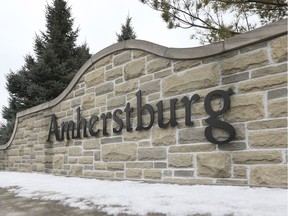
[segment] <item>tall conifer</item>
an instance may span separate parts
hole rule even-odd
[[[71,9],[65,0],[54,0],[52,5],[46,5],[46,31],[35,36],[34,48],[35,56],[28,54],[25,58],[25,62],[21,69],[16,72],[10,72],[7,76],[7,89],[9,93],[9,102],[8,107],[3,107],[2,114],[3,118],[7,121],[6,125],[3,124],[0,128],[0,143],[4,144],[8,141],[13,129],[16,113],[20,111],[50,100],[58,96],[67,86],[81,66],[90,58],[89,49],[85,43],[80,46],[76,46],[76,40],[78,36],[79,29],[73,30],[73,23],[74,19],[71,16]]]

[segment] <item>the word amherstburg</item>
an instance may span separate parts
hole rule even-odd
[[[102,131],[103,135],[108,135],[107,128],[107,123],[108,119],[112,119],[117,124],[113,129],[113,133],[121,133],[124,127],[124,123],[120,116],[125,111],[125,127],[127,132],[132,132],[133,130],[130,120],[131,114],[134,110],[128,102],[124,110],[118,109],[114,110],[113,113],[109,112],[100,114],[100,118],[98,115],[92,115],[88,120],[82,117],[80,107],[76,109],[77,115],[76,124],[73,120],[66,122],[62,122],[59,133],[57,118],[55,114],[52,115],[48,137],[48,142],[51,142],[51,138],[54,134],[57,141],[63,141],[66,133],[66,140],[73,139],[79,139],[82,137],[94,136],[96,137],[100,132],[100,129],[96,129],[96,122],[102,121],[103,126]],[[230,96],[234,93],[230,88],[228,91],[220,90],[216,90],[209,93],[204,100],[204,106],[205,110],[210,117],[205,120],[208,125],[205,129],[205,138],[212,143],[219,144],[224,144],[228,143],[235,138],[236,135],[234,127],[228,123],[220,120],[216,117],[225,113],[230,107]],[[136,93],[137,101],[137,105],[136,109],[137,115],[137,125],[135,131],[148,130],[154,125],[154,115],[158,114],[158,126],[161,128],[165,128],[169,126],[174,127],[178,125],[176,118],[176,104],[179,99],[170,99],[170,120],[164,123],[163,109],[163,102],[162,100],[157,103],[157,111],[154,111],[153,107],[149,104],[142,105],[141,90]],[[197,102],[200,98],[198,94],[194,94],[190,99],[186,95],[180,100],[185,109],[185,125],[190,126],[194,125],[191,119],[191,111],[192,103]],[[225,140],[220,141],[213,137],[212,128],[219,128],[225,131],[229,134],[229,137]],[[223,102],[221,109],[216,111],[212,109],[211,102],[212,98],[217,96],[222,98]],[[150,123],[144,126],[142,117],[145,111],[150,117]],[[80,133],[82,128],[82,134]]]

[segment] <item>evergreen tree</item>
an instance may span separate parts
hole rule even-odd
[[[34,46],[35,57],[29,54],[25,58],[24,66],[18,72],[11,72],[6,76],[7,80],[7,89],[9,93],[9,106],[3,108],[2,113],[3,118],[8,122],[0,126],[0,143],[4,144],[8,141],[13,129],[16,113],[23,110],[39,104],[53,99],[59,95],[68,85],[80,67],[90,58],[89,49],[85,43],[80,46],[76,46],[76,40],[78,36],[79,29],[73,30],[73,19],[71,16],[71,7],[67,6],[66,0],[54,0],[52,5],[46,5],[46,31],[36,35]]]
[[[121,28],[121,32],[120,34],[116,33],[117,37],[117,41],[120,42],[126,40],[132,39],[136,39],[136,33],[134,31],[133,26],[132,28],[131,23],[132,17],[129,17],[129,14],[126,19],[126,22],[124,26],[122,23]]]

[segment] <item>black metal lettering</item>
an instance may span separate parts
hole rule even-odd
[[[205,128],[205,135],[206,139],[212,143],[217,144],[226,144],[233,140],[234,139],[236,135],[235,128],[230,124],[221,120],[217,119],[218,116],[224,114],[230,107],[230,96],[234,93],[232,89],[227,90],[229,91],[220,90],[216,90],[209,93],[206,97],[204,101],[204,107],[206,111],[210,116],[209,118],[205,120],[208,125],[210,125]],[[220,141],[214,138],[212,132],[212,127],[219,128],[228,132],[229,136],[226,140]],[[215,111],[212,109],[211,104],[212,98],[215,96],[220,96],[223,100],[223,106],[221,110]]]
[[[98,128],[95,132],[93,129],[96,123],[99,119],[100,118],[96,115],[92,115],[89,121],[89,132],[91,136],[95,136],[95,138],[98,134],[100,130]]]
[[[116,133],[121,133],[121,132],[123,128],[123,122],[117,115],[117,113],[122,114],[122,110],[120,109],[116,109],[113,113],[113,119],[119,126],[119,128],[118,129],[114,127],[113,128],[113,132]]]
[[[107,128],[107,119],[110,118],[111,118],[111,112],[106,113],[108,114],[101,114],[101,118],[103,121],[103,135],[108,135]]]
[[[159,101],[156,105],[158,109],[157,111],[158,113],[158,126],[161,128],[165,128],[169,126],[169,124],[173,127],[177,126],[178,124],[177,120],[176,119],[176,102],[179,100],[177,99],[171,99],[170,102],[170,120],[166,123],[164,123],[163,110],[163,101]]]
[[[131,127],[130,118],[130,114],[133,110],[134,109],[130,107],[130,103],[127,103],[126,105],[126,109],[125,107],[124,111],[126,114],[126,131],[131,131],[134,129]]]
[[[57,119],[55,114],[52,114],[51,119],[49,132],[47,142],[51,142],[51,138],[52,134],[54,134],[57,141],[61,141],[59,135],[58,128]]]
[[[192,102],[197,102],[200,98],[201,97],[197,94],[194,94],[191,98],[190,100],[187,96],[184,96],[181,100],[182,104],[183,103],[185,107],[185,125],[188,126],[192,126],[193,124],[193,122],[191,120],[191,108]]]
[[[83,137],[88,137],[87,132],[87,122],[85,118],[81,118],[80,111],[80,107],[78,107],[77,110],[77,134],[75,138],[81,138],[81,132],[80,134],[81,126],[82,124],[83,133]]]
[[[152,106],[148,104],[145,104],[142,108],[142,101],[141,94],[141,90],[140,90],[136,93],[137,99],[137,124],[136,131],[144,130],[148,130],[153,126],[154,120],[154,111]],[[149,122],[148,126],[143,126],[142,116],[145,109],[146,110],[147,110],[150,116],[150,124]]]

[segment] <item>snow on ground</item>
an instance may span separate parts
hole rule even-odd
[[[137,214],[144,215],[148,213],[163,213],[169,215],[185,215],[209,213],[214,216],[232,214],[235,216],[283,216],[287,215],[287,190],[276,188],[256,188],[232,186],[186,186],[163,184],[154,184],[126,181],[109,181],[71,177],[56,176],[45,174],[8,172],[0,172],[0,187],[5,188],[11,188],[8,190],[15,193],[19,196],[27,197],[35,199],[52,200],[60,201],[62,204],[83,209],[97,208],[110,214],[116,215],[120,213]]]

